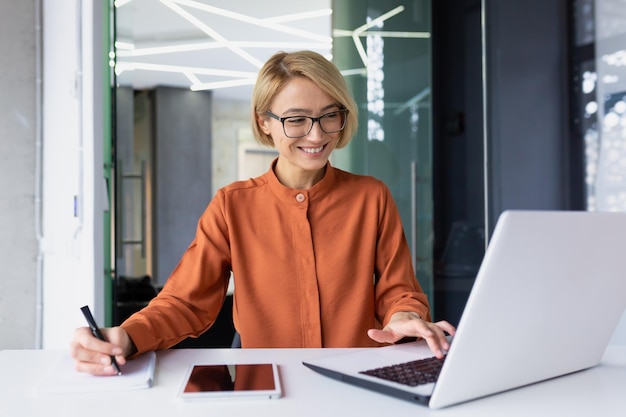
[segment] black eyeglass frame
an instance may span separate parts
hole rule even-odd
[[[320,126],[321,130],[326,133],[336,133],[344,130],[347,121],[347,117],[346,117],[349,112],[349,110],[345,108],[341,108],[341,109],[326,113],[318,117],[315,117],[300,115],[281,117],[268,110],[266,112],[267,115],[280,122],[281,122],[285,136],[292,139],[301,138],[307,136],[311,131],[316,121]],[[312,121],[310,125],[309,130],[304,134],[300,136],[289,136],[285,129],[285,121],[292,118],[307,118]],[[321,120],[325,117],[337,113],[344,113],[344,119],[340,129],[333,131],[327,131],[322,127]]]

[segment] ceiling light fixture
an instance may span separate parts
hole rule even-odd
[[[222,88],[241,86],[252,85],[256,82],[256,78],[252,79],[246,79],[232,80],[216,82],[205,83],[195,84],[190,87],[191,91],[210,90]]]
[[[132,42],[128,42],[122,41],[117,40],[116,42],[115,40],[115,47],[117,51],[118,55],[119,55],[120,50],[124,51],[128,51],[133,50],[135,46]]]
[[[190,72],[184,72],[183,74],[189,79],[192,84],[201,84],[201,82],[197,76],[194,73]]]
[[[396,116],[400,114],[410,107],[418,104],[430,94],[430,87],[427,87],[411,98],[404,103],[396,109],[394,113]]]
[[[371,31],[367,30],[358,34],[359,37],[376,36],[391,38],[418,38],[427,39],[431,37],[431,34],[428,32],[409,32],[387,31]],[[353,37],[353,31],[346,30],[340,29],[336,29],[332,31],[334,37]]]
[[[356,75],[363,76],[367,76],[367,69],[365,68],[356,68],[354,69],[342,70],[341,73],[344,76],[352,76]]]
[[[187,20],[210,37],[218,41],[227,42],[224,37],[194,16],[183,9],[173,0],[161,0],[162,3]],[[262,65],[262,62],[257,59],[238,47],[234,46],[225,46],[230,50],[259,69]],[[187,3],[179,2],[185,4]]]
[[[114,2],[114,6],[117,8],[121,7],[131,2],[133,0],[115,0]]]
[[[175,3],[188,6],[214,14],[269,29],[298,36],[309,39],[316,40],[322,42],[332,42],[332,38],[320,35],[307,31],[293,28],[275,23],[270,18],[266,19],[260,19],[227,10],[190,0],[160,0],[164,3]],[[292,15],[282,16],[281,19],[300,18],[301,13]]]
[[[156,55],[171,53],[186,52],[223,48],[231,46],[241,48],[255,49],[257,48],[280,49],[293,49],[297,48],[306,49],[331,49],[333,44],[297,42],[266,42],[244,41],[227,41],[223,42],[213,41],[208,42],[203,42],[141,48],[134,48],[126,47],[117,53],[117,57],[132,57]],[[116,41],[116,48],[118,44]]]
[[[211,49],[224,46],[215,42],[199,42],[197,43],[190,43],[174,45],[150,47],[126,49],[122,51],[118,51],[117,56],[120,57],[129,57],[146,56],[182,52],[187,52]]]
[[[199,75],[206,75],[226,77],[233,77],[251,79],[255,79],[258,73],[252,72],[222,70],[207,68],[190,67],[169,65],[154,64],[135,62],[118,62],[116,66],[116,74],[120,74],[125,71],[139,70],[167,72],[188,73]]]
[[[370,36],[378,36],[390,38],[420,38],[427,39],[431,37],[431,34],[428,32],[409,32],[387,31],[366,31],[359,35],[363,37]]]
[[[119,75],[125,72],[138,70],[171,73],[177,73],[189,80],[193,91],[249,85],[255,84],[257,70],[264,64],[249,52],[253,49],[294,50],[317,50],[331,60],[332,42],[333,38],[299,28],[289,27],[287,23],[332,16],[332,9],[328,8],[262,18],[257,18],[210,5],[194,0],[159,0],[161,4],[191,24],[194,30],[199,30],[209,38],[203,40],[201,34],[196,41],[180,37],[176,40],[162,42],[145,40],[136,44],[121,39],[116,42],[116,59],[115,72]],[[220,48],[227,49],[252,65],[252,72],[219,70],[197,66],[166,65],[140,62],[142,57],[146,57],[178,53],[199,53]],[[202,11],[219,17],[231,19],[273,31],[293,35],[286,38],[296,38],[296,42],[280,41],[265,42],[261,40],[241,41],[232,41],[205,20]],[[203,82],[203,76],[232,78],[214,82]],[[115,0],[115,8],[127,5],[131,0]]]
[[[279,16],[268,18],[258,19],[264,22],[278,23],[281,22],[290,22],[300,20],[304,20],[313,18],[329,16],[332,15],[332,9],[322,9],[306,12],[296,13],[287,15]]]
[[[386,13],[357,28],[353,31],[351,36],[363,63],[367,67],[369,62],[367,54],[359,38],[363,32],[367,31],[369,28],[374,27],[381,23],[398,14],[404,11],[404,6],[399,6]]]

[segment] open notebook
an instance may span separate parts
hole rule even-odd
[[[310,368],[332,378],[436,408],[440,408],[582,370],[598,364],[626,307],[626,213],[531,211],[507,211],[499,219],[479,270],[477,277],[445,361],[426,364],[416,361],[433,356],[423,341],[318,358],[303,363]],[[386,367],[401,363],[405,374],[398,376],[396,370]],[[422,385],[409,381],[420,375],[426,379]]]
[[[35,386],[35,393],[40,394],[70,394],[92,392],[120,391],[125,390],[150,388],[153,382],[156,360],[156,352],[149,352],[127,362],[121,367],[122,375],[108,376],[95,376],[75,371],[73,359],[67,354],[51,369],[41,379]]]

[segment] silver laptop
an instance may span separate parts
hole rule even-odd
[[[327,376],[379,392],[427,405],[431,408],[441,408],[582,370],[598,364],[626,307],[626,213],[610,213],[563,211],[506,211],[500,216],[449,350],[443,362],[435,359],[423,341],[352,352],[305,361],[304,365]],[[404,376],[398,376],[398,368],[404,372]]]

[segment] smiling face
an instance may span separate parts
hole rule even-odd
[[[329,156],[336,146],[340,133],[326,133],[322,131],[318,122],[314,124],[308,135],[300,138],[290,138],[285,135],[281,122],[266,115],[258,115],[257,121],[261,130],[266,134],[272,137],[275,148],[279,152],[279,156],[275,171],[278,178],[284,185],[293,188],[304,189],[309,188],[322,178]],[[318,117],[333,111],[339,110],[340,106],[325,92],[312,81],[304,77],[293,77],[284,86],[273,99],[270,110],[279,117],[300,116]]]

